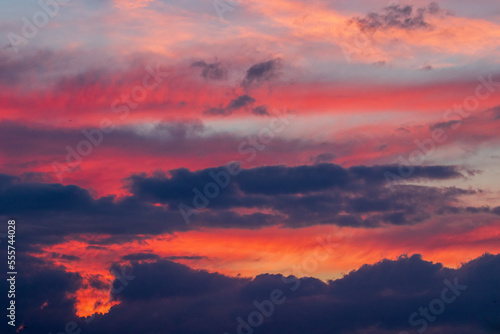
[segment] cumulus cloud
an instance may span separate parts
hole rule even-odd
[[[365,265],[341,278],[325,282],[314,278],[265,274],[252,278],[231,277],[199,270],[165,260],[157,260],[152,262],[134,261],[129,265],[113,265],[113,271],[132,273],[135,278],[114,298],[121,303],[110,309],[109,313],[97,315],[88,324],[72,315],[71,300],[67,300],[64,293],[73,290],[78,283],[77,276],[52,269],[45,270],[41,276],[35,276],[35,270],[30,270],[21,277],[27,290],[39,292],[27,300],[28,292],[21,290],[20,298],[23,302],[23,311],[29,331],[30,325],[46,332],[62,328],[66,322],[76,320],[86,332],[96,334],[113,332],[136,333],[158,333],[167,328],[174,333],[245,333],[243,326],[264,334],[283,332],[292,333],[351,333],[396,334],[402,331],[412,332],[424,328],[430,333],[493,333],[500,328],[498,280],[500,273],[500,256],[486,254],[455,269],[444,267],[438,263],[424,261],[419,255],[403,256],[395,260],[384,260],[372,265]],[[430,302],[441,299],[443,294],[451,303],[443,303],[445,310],[428,321],[419,311],[420,307],[429,309]],[[250,314],[264,313],[263,320],[258,327],[248,327]],[[41,309],[38,305],[49,299],[49,307]],[[413,325],[408,319],[415,313]],[[276,304],[271,301],[272,292],[275,297]]]
[[[76,291],[82,287],[82,278],[79,274],[67,272],[62,268],[57,268],[48,263],[33,257],[17,252],[18,267],[22,269],[23,274],[16,277],[16,294],[15,303],[17,312],[16,317],[16,323],[18,327],[23,323],[26,328],[26,333],[43,333],[56,332],[57,329],[63,329],[66,322],[79,320],[75,313],[75,300],[74,295]],[[0,325],[0,330],[4,333],[12,332],[12,327],[7,325],[7,321],[3,321]],[[4,291],[8,291],[7,283],[6,279],[2,279],[0,283],[0,288]]]
[[[210,199],[205,211],[193,217],[193,226],[234,227],[255,228],[278,224],[295,227],[322,224],[336,224],[344,226],[360,226],[374,227],[383,223],[396,224],[413,224],[427,220],[436,211],[455,202],[459,196],[474,193],[469,190],[412,185],[397,185],[391,192],[387,187],[386,173],[398,173],[398,166],[355,166],[347,169],[337,165],[324,163],[311,166],[286,167],[282,166],[270,166],[241,170],[215,198]],[[136,198],[153,203],[163,203],[175,208],[182,204],[192,205],[196,192],[202,193],[205,185],[215,182],[213,176],[222,174],[225,170],[221,167],[192,172],[185,169],[170,171],[170,177],[137,175],[130,177],[130,190]],[[411,180],[438,180],[464,177],[459,167],[449,166],[429,166],[427,167],[415,167]],[[236,208],[250,208],[261,211],[251,214],[239,215],[229,210]],[[261,212],[272,209],[273,214]]]
[[[202,227],[256,229],[268,226],[298,227],[325,224],[358,227],[377,227],[386,224],[415,224],[423,222],[435,215],[453,214],[457,212],[467,213],[498,214],[498,208],[476,211],[457,205],[461,196],[475,194],[474,190],[413,184],[396,184],[391,191],[384,175],[388,172],[398,173],[398,166],[356,166],[345,168],[334,164],[322,163],[317,165],[292,167],[272,166],[243,169],[236,175],[228,179],[227,186],[207,202],[206,209],[192,216],[192,224],[186,225],[180,205],[194,206],[194,198],[204,193],[206,184],[215,184],[214,176],[226,172],[226,167],[209,168],[197,171],[178,169],[163,173],[131,175],[125,182],[132,195],[117,199],[112,196],[93,198],[88,190],[72,185],[23,181],[17,177],[0,174],[0,216],[6,219],[15,215],[26,222],[19,227],[19,240],[27,249],[33,244],[51,244],[59,242],[67,235],[86,233],[105,234],[109,237],[93,242],[94,247],[140,239],[138,235],[170,233],[176,231],[185,231]],[[415,168],[410,181],[425,180],[429,181],[462,178],[474,172],[455,166],[425,166]],[[236,209],[251,209],[251,213],[239,213]]]

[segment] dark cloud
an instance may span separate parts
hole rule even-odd
[[[108,248],[102,246],[98,246],[90,245],[92,246],[87,246],[86,249],[89,250],[104,250]]]
[[[414,224],[429,218],[433,212],[462,196],[472,192],[454,188],[441,188],[412,185],[395,185],[392,190],[388,189],[386,173],[398,174],[399,166],[354,166],[347,169],[337,165],[324,163],[311,166],[286,167],[282,166],[269,166],[242,170],[239,174],[228,179],[220,175],[225,175],[224,167],[213,168],[192,172],[184,169],[172,171],[170,176],[148,177],[140,175],[130,177],[131,191],[135,197],[153,203],[168,204],[172,209],[182,204],[194,207],[193,199],[197,196],[197,202],[201,199],[206,185],[215,184],[217,175],[228,184],[207,202],[207,210],[192,217],[193,226],[256,228],[278,224],[294,227],[322,224],[331,224],[374,227],[384,222],[392,224]],[[459,178],[464,177],[460,168],[453,166],[428,166],[426,167],[414,167],[412,177],[406,180],[435,180]],[[228,210],[234,208],[252,208],[260,210],[272,209],[273,214],[256,213],[249,215],[240,215]]]
[[[231,115],[235,111],[253,104],[256,100],[250,96],[245,94],[234,99],[229,102],[225,108],[220,106],[217,108],[209,108],[204,111],[204,114],[215,115],[220,115],[224,116]]]
[[[92,243],[91,248],[143,239],[147,234],[158,234],[195,229],[202,227],[255,229],[270,226],[298,227],[325,224],[360,227],[377,227],[385,223],[394,224],[416,224],[430,218],[434,214],[454,214],[453,203],[457,203],[459,197],[476,192],[452,187],[438,187],[387,182],[386,173],[398,175],[400,166],[356,166],[345,168],[335,164],[321,163],[313,165],[292,167],[280,166],[268,166],[240,170],[237,175],[229,176],[224,166],[196,171],[190,171],[182,168],[163,173],[133,175],[125,181],[132,195],[117,199],[112,196],[93,198],[88,191],[77,186],[25,181],[19,178],[0,174],[0,216],[6,219],[18,218],[24,222],[19,228],[19,241],[27,251],[34,245],[59,243],[65,236],[89,233],[109,235]],[[429,181],[462,178],[475,173],[456,166],[415,166],[411,177],[401,180],[414,182],[421,180]],[[179,205],[196,208],[195,200],[199,203],[205,202],[203,211],[196,211],[192,214],[191,224],[187,225]],[[207,186],[217,190],[216,196],[206,196]],[[234,210],[240,208],[253,209],[253,213],[239,213]],[[474,213],[461,208],[461,212]],[[497,213],[495,209],[488,213]]]
[[[81,259],[81,258],[77,256],[71,255],[62,254],[60,257],[62,260],[71,261],[80,261]]]
[[[227,71],[223,68],[222,68],[220,63],[213,63],[209,64],[204,61],[198,61],[193,63],[191,66],[194,67],[198,67],[202,69],[201,74],[202,77],[206,79],[216,80],[220,80],[225,79],[227,75]]]
[[[429,6],[416,8],[410,4],[405,6],[398,4],[392,5],[385,7],[381,13],[370,12],[363,18],[354,18],[352,21],[356,23],[362,31],[371,32],[393,28],[408,30],[425,29],[429,29],[433,27],[426,21],[426,16],[430,15],[434,16],[439,15],[449,15],[450,13],[441,9],[437,3],[433,2],[428,5]]]
[[[410,178],[414,180],[423,179],[438,180],[459,178],[465,176],[461,173],[465,170],[457,166],[413,166],[408,169],[412,171]],[[390,173],[395,175],[400,173],[402,166],[356,166],[349,168],[354,177],[359,177],[369,182],[378,182],[386,177],[386,173]]]
[[[348,171],[340,166],[332,164],[321,164],[314,166],[302,166],[289,168],[284,166],[272,166],[260,167],[248,170],[243,170],[237,177],[236,181],[243,192],[249,194],[264,194],[268,195],[285,194],[305,193],[323,190],[335,187],[342,187],[348,185]]]
[[[83,233],[95,233],[112,235],[107,239],[100,240],[100,244],[123,242],[128,242],[146,231],[162,233],[177,230],[186,230],[187,227],[178,212],[170,211],[141,202],[131,196],[121,201],[116,201],[113,196],[94,199],[87,190],[71,185],[20,182],[17,178],[2,176],[3,183],[0,187],[0,216],[6,219],[22,219],[24,223],[18,226],[18,237],[16,241],[22,245],[24,251],[30,251],[30,245],[61,242],[65,235],[77,235]]]
[[[203,114],[207,115],[211,115],[215,116],[219,115],[222,116],[226,116],[232,114],[232,110],[227,109],[220,106],[221,107],[212,107],[208,108],[203,111]]]
[[[451,128],[455,125],[462,124],[462,120],[450,120],[452,121],[442,122],[436,123],[431,125],[429,128],[430,130],[434,130],[439,128],[443,128],[447,129]]]
[[[91,275],[89,279],[89,283],[90,287],[91,287],[98,290],[109,290],[111,285],[102,279],[101,275]]]
[[[122,260],[133,261],[151,260],[155,260],[159,259],[159,256],[155,254],[145,253],[136,253],[132,254],[126,255],[122,257]]]
[[[235,99],[231,100],[227,107],[229,109],[233,110],[237,110],[255,102],[256,100],[253,98],[247,95],[242,95]]]
[[[496,120],[500,120],[500,106],[499,106],[492,108],[486,111],[486,113],[490,114],[490,118],[496,121]]]
[[[18,271],[22,271],[22,275],[17,275],[16,280],[16,294],[15,298],[16,308],[16,322],[17,326],[24,324],[28,333],[41,333],[58,332],[63,329],[66,322],[71,321],[77,321],[78,317],[75,314],[75,304],[74,293],[82,287],[82,279],[79,274],[66,272],[63,268],[56,268],[51,265],[33,257],[25,255],[21,253],[17,253],[17,265]],[[0,332],[5,333],[15,333],[11,326],[7,325],[7,321],[3,321],[0,325]],[[3,291],[8,292],[6,277],[0,281],[0,287]],[[1,254],[6,256],[3,250]]]
[[[425,327],[425,333],[472,333],[483,334],[499,332],[500,326],[500,293],[497,288],[500,275],[500,256],[486,254],[455,269],[447,268],[438,263],[424,261],[419,255],[402,256],[396,260],[384,260],[372,265],[365,265],[339,279],[324,282],[314,278],[263,274],[252,279],[225,276],[200,270],[194,270],[182,265],[164,260],[148,263],[135,262],[128,266],[112,266],[113,271],[130,273],[135,278],[114,298],[121,302],[105,314],[96,314],[92,322],[77,320],[85,333],[97,334],[112,333],[158,333],[166,331],[182,334],[197,333],[284,333],[347,333],[398,334],[403,331],[412,333]],[[22,278],[30,289],[22,294],[28,295],[33,288],[39,293],[24,303],[23,314],[27,326],[26,333],[57,332],[68,321],[74,320],[71,304],[67,305],[65,293],[74,289],[72,274],[49,271],[39,277],[35,275],[36,270],[31,270]],[[444,310],[435,315],[430,311],[432,321],[425,320],[425,316],[419,313],[419,308],[436,309],[435,300],[452,300],[443,304]],[[238,331],[241,322],[248,323],[251,315],[258,317],[257,313],[266,313],[258,326],[243,325]],[[49,290],[43,289],[46,279],[54,279],[59,274],[59,285],[50,282]],[[47,300],[51,302],[47,308],[40,309],[39,304]],[[408,320],[414,313],[414,326]],[[270,302],[272,295],[276,303]]]
[[[230,284],[234,284],[236,280],[216,273],[212,274],[202,270],[194,270],[184,265],[165,260],[160,260],[152,265],[145,263],[134,262],[131,267],[125,268],[124,272],[133,273],[134,279],[120,294],[117,298],[129,301],[181,297],[194,296],[212,293],[225,288]],[[149,289],[143,290],[140,284],[132,284],[135,282],[146,282],[151,286],[155,286],[155,289]],[[111,268],[118,272],[122,272],[122,268],[116,265]],[[168,284],[164,283],[168,280]]]
[[[0,214],[13,214],[26,213],[43,210],[46,211],[70,211],[74,210],[78,211],[88,207],[94,201],[88,191],[72,185],[66,186],[59,184],[50,184],[40,183],[22,182],[17,178],[10,178],[8,182],[4,182],[0,190]],[[7,180],[6,176],[3,180]]]
[[[278,71],[281,66],[281,58],[276,58],[278,59],[274,59],[264,62],[255,64],[248,69],[244,80],[242,85],[247,86],[256,83],[264,81],[268,81],[277,76]]]
[[[258,106],[252,109],[252,113],[259,116],[267,116],[271,115],[269,114],[267,106],[265,106],[261,105],[263,106]]]
[[[478,208],[474,207],[466,207],[465,211],[466,210],[468,212],[475,213],[479,213],[484,212],[482,213],[487,213],[491,211],[490,208],[486,207],[482,207]]]

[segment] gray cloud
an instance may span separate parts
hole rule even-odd
[[[213,63],[209,64],[204,61],[196,61],[198,62],[194,62],[191,66],[201,68],[201,76],[206,79],[217,80],[222,80],[226,78],[227,74],[227,70],[223,68],[222,67],[220,63]]]
[[[232,100],[228,103],[226,107],[222,107],[220,106],[216,108],[209,108],[204,111],[204,114],[215,115],[220,115],[224,116],[231,115],[235,111],[246,107],[252,104],[257,101],[249,95],[244,94]]]
[[[431,2],[428,6],[415,8],[414,6],[410,5],[405,6],[398,4],[388,6],[384,8],[381,13],[371,12],[367,14],[364,18],[355,18],[350,22],[355,22],[362,31],[367,31],[371,32],[393,28],[408,30],[427,29],[432,28],[431,24],[426,20],[426,16],[450,15],[449,11],[442,10],[437,3]]]
[[[279,68],[281,67],[281,58],[277,58],[268,61],[255,64],[248,69],[244,80],[243,81],[243,86],[248,86],[254,83],[258,83],[264,81],[268,81],[277,76]]]

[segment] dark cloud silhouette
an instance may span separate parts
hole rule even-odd
[[[110,288],[110,284],[104,281],[101,275],[91,275],[89,279],[89,284],[92,288],[100,290],[109,290]]]
[[[270,166],[239,170],[238,175],[228,176],[226,167],[209,168],[197,171],[190,171],[182,168],[149,176],[145,174],[133,175],[125,181],[132,195],[117,200],[113,195],[94,199],[88,191],[77,186],[25,181],[17,177],[0,174],[0,217],[7,219],[18,218],[25,222],[19,226],[19,241],[27,251],[35,244],[51,244],[59,242],[67,235],[77,235],[84,232],[110,235],[92,243],[91,248],[142,239],[137,235],[170,233],[205,227],[254,229],[269,226],[298,227],[325,224],[359,227],[376,227],[386,223],[399,225],[420,223],[436,215],[463,213],[497,214],[498,208],[475,212],[456,205],[460,196],[472,194],[476,191],[449,187],[434,187],[430,185],[387,184],[386,172],[397,174],[400,166],[355,166],[346,168],[333,164],[323,163],[307,166]],[[409,181],[454,179],[465,177],[475,173],[456,166],[415,166],[411,177],[403,180]],[[195,199],[198,203],[206,201],[203,211],[198,211],[192,215],[192,223],[187,225],[180,206],[185,205],[195,208]],[[218,189],[216,196],[205,195],[207,186]],[[236,213],[237,208],[253,209],[253,213]]]
[[[277,75],[277,72],[281,66],[281,58],[277,58],[265,62],[259,63],[253,65],[248,69],[245,77],[243,81],[243,85],[246,86],[256,83],[264,81],[269,81]]]
[[[16,312],[16,323],[18,328],[21,324],[25,324],[27,333],[41,333],[58,332],[63,331],[65,323],[71,321],[78,321],[78,317],[75,314],[75,303],[74,294],[78,289],[82,287],[82,279],[79,274],[66,272],[63,268],[57,268],[43,261],[21,253],[17,253],[17,265],[18,271],[23,273],[16,276],[16,294],[15,298]],[[15,332],[11,326],[7,325],[7,321],[2,321],[0,325],[0,332],[5,333],[10,333]],[[3,291],[8,292],[7,280],[5,278],[0,281],[0,287]],[[6,252],[2,250],[1,254],[6,256]]]
[[[421,222],[431,217],[433,213],[453,202],[460,196],[474,193],[468,190],[411,185],[397,185],[392,190],[388,190],[386,172],[398,174],[399,166],[357,166],[346,169],[335,164],[318,164],[311,166],[286,167],[282,166],[269,166],[242,170],[238,175],[228,178],[221,176],[225,173],[224,168],[211,168],[194,172],[183,169],[171,171],[170,177],[137,175],[130,178],[130,190],[136,198],[149,202],[167,204],[173,209],[183,203],[194,207],[194,198],[202,199],[204,189],[208,185],[223,181],[228,184],[209,200],[206,195],[206,210],[192,217],[192,226],[257,228],[277,224],[294,227],[322,224],[375,227],[384,222],[394,224],[413,224]],[[412,177],[406,180],[435,180],[459,178],[464,177],[459,167],[451,166],[414,167]],[[273,214],[256,213],[249,215],[241,215],[227,211],[233,208],[273,209]]]
[[[86,249],[89,250],[93,250],[91,249],[98,250],[105,250],[106,248],[107,247],[100,246],[90,245],[92,246],[87,246]]]
[[[241,189],[247,193],[262,193],[269,194],[292,193],[302,193],[331,188],[334,187],[354,189],[363,184],[368,186],[369,184],[378,185],[386,182],[386,173],[399,174],[399,166],[356,166],[346,169],[338,165],[325,163],[312,166],[299,166],[295,167],[275,166],[260,167],[242,171],[237,177],[237,181]],[[451,179],[463,176],[458,168],[454,166],[415,166],[411,178],[415,180],[420,179]]]
[[[93,199],[87,190],[71,185],[65,186],[60,184],[30,183],[21,182],[15,177],[1,176],[0,180],[4,183],[0,186],[0,216],[5,219],[22,219],[25,223],[18,226],[18,237],[16,242],[21,245],[23,250],[28,251],[36,244],[49,244],[61,242],[65,235],[73,235],[83,233],[92,233],[109,234],[111,237],[99,241],[101,244],[127,242],[137,238],[137,234],[141,234],[147,231],[155,233],[164,233],[187,230],[187,226],[178,212],[155,207],[131,197],[126,198],[122,201],[116,201],[112,196]]]
[[[431,125],[429,128],[430,130],[434,130],[440,128],[447,128],[445,129],[451,128],[455,125],[463,123],[462,122],[462,120],[450,120],[452,121],[442,122],[436,123]]]
[[[22,182],[17,178],[4,176],[4,181],[0,190],[0,214],[4,214],[8,213],[13,214],[26,213],[43,210],[48,212],[53,211],[70,211],[74,210],[78,211],[88,207],[94,202],[88,191],[72,185],[66,186],[59,184],[34,183]]]
[[[340,166],[332,164],[321,164],[314,166],[301,166],[289,168],[282,166],[272,166],[260,167],[248,170],[243,170],[237,177],[237,182],[240,188],[244,193],[253,194],[264,194],[269,195],[282,194],[305,193],[322,190],[334,187],[342,187],[347,185],[349,181],[348,171]]]
[[[225,79],[227,75],[227,71],[223,68],[222,68],[220,63],[213,63],[209,64],[204,61],[199,61],[192,63],[191,67],[197,67],[202,69],[201,74],[202,77],[206,79],[216,80],[220,80]]]
[[[247,95],[242,95],[235,99],[231,100],[227,107],[228,108],[232,110],[236,110],[246,106],[256,101],[255,99]]]
[[[248,106],[257,101],[250,96],[245,94],[234,99],[229,102],[226,107],[209,108],[204,111],[204,114],[215,115],[220,115],[224,116],[231,115],[235,111]]]
[[[341,278],[325,282],[314,278],[265,274],[252,278],[227,277],[216,273],[211,273],[164,260],[148,263],[134,262],[123,267],[115,265],[110,269],[131,274],[135,277],[115,298],[121,303],[110,309],[109,313],[97,315],[88,323],[72,315],[72,302],[65,293],[78,287],[78,276],[51,269],[41,270],[42,276],[35,276],[39,268],[29,270],[23,278],[27,291],[22,292],[23,314],[28,326],[25,333],[56,332],[68,321],[77,321],[85,333],[100,334],[117,332],[122,333],[159,333],[168,328],[169,332],[182,334],[195,333],[283,333],[350,333],[397,334],[403,331],[413,333],[421,329],[428,333],[496,333],[500,328],[500,293],[497,288],[500,275],[500,256],[486,254],[455,269],[447,268],[438,263],[424,261],[419,255],[402,256],[396,260],[384,260],[372,265],[365,265]],[[436,301],[441,301],[443,310],[436,313]],[[41,309],[38,305],[49,299],[48,307]],[[426,319],[425,313],[419,313],[423,307],[431,318]],[[38,293],[27,300],[32,289]]]
[[[125,269],[124,272],[131,273],[135,276],[134,280],[116,297],[121,300],[133,301],[163,298],[194,296],[212,293],[220,290],[235,282],[232,278],[215,273],[211,274],[202,270],[194,270],[184,265],[165,260],[160,260],[152,265],[142,262],[134,262],[131,267]],[[143,290],[140,284],[131,284],[135,281],[140,282],[146,282],[157,288]],[[122,272],[122,268],[116,265],[111,268],[118,272]],[[167,277],[168,284],[165,283]]]
[[[77,256],[71,255],[62,254],[60,257],[62,260],[71,261],[80,261],[81,259],[81,258]]]
[[[381,13],[371,12],[367,14],[364,18],[354,18],[352,21],[356,23],[362,31],[371,32],[393,28],[408,30],[425,29],[429,29],[433,27],[426,21],[426,15],[443,15],[450,15],[449,11],[442,10],[437,3],[433,2],[428,5],[429,6],[415,8],[411,5],[404,6],[400,4],[391,5],[384,8]]]

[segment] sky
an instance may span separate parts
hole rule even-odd
[[[230,334],[305,333],[317,334],[500,333],[500,4],[494,0],[465,1],[377,0],[176,0],[32,0],[3,3],[0,17],[0,219],[4,222],[0,237],[1,255],[7,257],[9,221],[15,221],[16,286],[15,322],[2,321],[2,333],[123,333]],[[2,295],[12,287],[2,274]],[[6,309],[13,298],[3,296]]]

